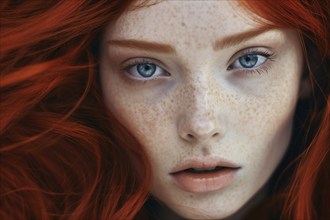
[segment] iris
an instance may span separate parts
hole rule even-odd
[[[137,67],[136,67],[139,74],[144,77],[151,77],[156,71],[156,65],[154,64],[149,63],[145,63],[143,64],[138,64]]]
[[[257,64],[258,60],[258,55],[252,54],[247,54],[249,55],[245,55],[239,58],[239,62],[242,67],[247,68],[252,68]]]

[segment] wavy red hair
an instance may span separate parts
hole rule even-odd
[[[329,85],[330,79],[330,36],[329,32],[330,28],[330,1],[307,0],[297,1],[280,1],[265,0],[261,1],[241,1],[243,7],[244,7],[266,20],[260,22],[273,27],[293,29],[300,35],[305,61],[305,77],[308,78],[311,89],[309,100],[299,101],[296,112],[305,115],[296,122],[296,139],[299,139],[291,146],[291,151],[302,149],[298,156],[291,164],[294,168],[295,174],[291,179],[288,185],[284,191],[284,204],[282,212],[282,219],[289,219],[309,220],[314,219],[330,219],[330,212],[328,208],[330,201],[330,190],[326,187],[330,185],[330,175],[329,138],[330,125],[329,121],[330,107]]]
[[[1,219],[131,219],[138,216],[148,196],[151,180],[151,168],[143,148],[124,126],[106,111],[98,83],[96,50],[100,33],[107,23],[115,20],[126,11],[132,9],[132,1],[108,0],[92,1],[88,0],[32,1],[13,1],[5,0],[0,3],[1,11],[0,53],[1,65],[1,78],[0,82],[1,96],[0,104],[1,166],[1,204],[0,213]],[[282,215],[282,219],[312,219],[329,218],[329,172],[329,74],[330,51],[329,42],[329,1],[304,0],[298,1],[240,1],[241,6],[266,20],[255,19],[270,26],[296,30],[300,36],[306,64],[306,75],[309,79],[312,91],[308,100],[304,100],[298,104],[297,115],[302,115],[296,122],[296,136],[299,140],[294,142],[290,149],[296,152],[294,159],[290,161],[295,170],[295,174],[283,192],[285,202]]]
[[[130,1],[103,1],[75,0],[49,1],[1,1],[1,8],[1,124],[0,128],[1,138],[1,202],[0,215],[2,219],[132,219],[141,208],[149,192],[150,172],[148,162],[142,148],[120,123],[105,111],[97,82],[96,62],[93,53],[93,45],[98,33],[106,23],[114,20],[129,8]]]

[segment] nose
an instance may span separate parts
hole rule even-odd
[[[220,103],[217,103],[218,97],[217,90],[212,89],[210,85],[203,86],[198,83],[194,88],[190,87],[186,91],[185,101],[186,105],[183,105],[184,110],[178,117],[178,121],[177,126],[179,135],[182,139],[191,143],[206,142],[206,143],[217,140],[223,136],[225,124],[221,120],[222,116],[219,110]]]
[[[217,125],[217,122],[213,119],[210,118],[206,116],[202,116],[198,117],[193,117],[189,119],[185,118],[181,118],[180,122],[179,123],[179,136],[183,139],[191,143],[196,142],[205,142],[209,141],[216,140],[221,137],[223,132],[221,132]]]

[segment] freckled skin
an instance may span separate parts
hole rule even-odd
[[[213,51],[212,43],[221,38],[258,27],[257,23],[242,16],[248,13],[229,1],[165,1],[152,6],[128,12],[106,28],[102,41],[101,62],[100,69],[102,89],[109,109],[136,136],[146,149],[152,163],[153,173],[153,185],[152,194],[179,215],[185,218],[225,218],[234,214],[258,192],[270,177],[282,158],[287,149],[291,134],[293,115],[297,101],[302,69],[302,57],[297,35],[290,30],[272,30],[248,41],[219,51]],[[183,159],[195,156],[203,157],[209,155],[224,158],[242,166],[231,185],[221,190],[210,193],[188,193],[174,185],[169,174]],[[276,54],[274,61],[266,61],[267,72],[247,74],[241,71],[231,71],[227,68],[234,54],[251,46],[272,48]],[[138,82],[128,82],[128,74],[122,72],[121,62],[128,59],[134,59],[138,57],[146,57],[158,60],[165,64],[171,76],[162,76],[144,83]],[[177,54],[164,54],[131,49],[120,49],[109,46],[106,41],[112,39],[137,39],[173,45]]]

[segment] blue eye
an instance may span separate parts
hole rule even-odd
[[[135,60],[130,64],[126,67],[124,69],[127,74],[130,75],[138,80],[145,80],[159,77],[160,76],[169,76],[169,74],[162,68],[156,64],[151,61],[143,59],[139,60]]]
[[[228,68],[228,70],[236,69],[241,70],[239,69],[246,70],[257,70],[260,68],[256,68],[262,65],[268,60],[272,60],[272,56],[275,55],[271,53],[271,52],[258,49],[248,49],[250,50],[244,52],[245,54],[236,59]]]
[[[150,77],[154,75],[156,71],[156,67],[157,68],[155,64],[147,63],[142,63],[144,64],[140,64],[136,65],[137,72],[143,77],[147,77],[146,78]]]
[[[240,65],[245,68],[252,68],[257,64],[259,59],[258,56],[258,55],[253,54],[249,54],[247,55],[241,56],[238,60]]]
[[[267,61],[268,58],[267,57],[263,55],[253,54],[247,54],[240,57],[236,60],[235,60],[233,64],[230,65],[230,69],[240,68],[245,69],[243,68],[249,69],[257,67],[263,64]]]

